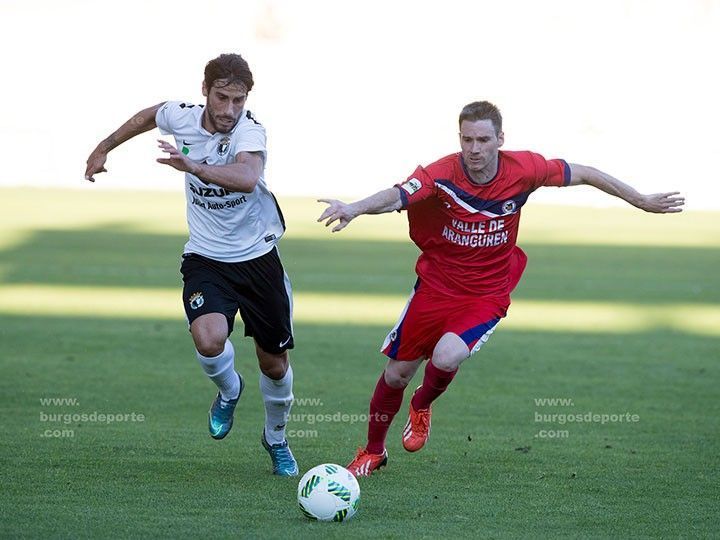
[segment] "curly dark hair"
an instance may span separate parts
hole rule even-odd
[[[240,84],[244,85],[248,92],[252,89],[254,82],[248,63],[238,54],[222,54],[207,63],[204,72],[204,79],[205,85],[208,91],[211,89],[217,80],[228,80],[223,86],[234,84]]]

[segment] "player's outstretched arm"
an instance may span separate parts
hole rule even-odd
[[[113,149],[133,137],[156,127],[156,114],[164,102],[158,104],[143,110],[134,115],[107,138],[100,142],[90,155],[87,161],[87,165],[85,173],[85,179],[94,183],[94,175],[103,172],[107,172],[105,165],[108,153]]]
[[[321,222],[325,221],[325,227],[329,226],[337,221],[337,225],[332,230],[332,232],[338,232],[347,226],[354,218],[364,214],[380,214],[395,211],[402,208],[402,202],[398,188],[394,187],[379,192],[362,200],[349,204],[333,199],[318,199],[318,202],[326,203],[328,206],[317,221]]]
[[[609,175],[592,167],[572,163],[569,164],[571,171],[571,179],[569,185],[590,185],[609,194],[622,199],[630,204],[647,212],[658,213],[674,213],[681,212],[684,204],[684,198],[677,192],[658,193],[645,195],[638,192],[632,187]]]

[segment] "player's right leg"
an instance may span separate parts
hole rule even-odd
[[[225,282],[223,264],[194,254],[184,255],[181,270],[184,282],[183,295],[183,303],[196,350],[196,356],[202,369],[218,388],[218,393],[211,406],[208,417],[208,427],[211,436],[216,439],[223,439],[232,427],[235,408],[243,388],[243,380],[234,368],[234,349],[228,338],[231,332],[235,314],[237,310],[237,300],[229,293]]]
[[[208,427],[211,437],[218,440],[224,438],[232,428],[234,416],[234,412],[244,386],[242,378],[234,369],[234,349],[228,337],[228,326],[226,316],[220,313],[208,313],[194,320],[191,326],[191,332],[196,348],[196,355],[204,372],[217,386],[218,392],[212,404],[208,414]]]

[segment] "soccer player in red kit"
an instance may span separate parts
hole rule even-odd
[[[556,159],[548,160],[537,154],[525,151],[500,151],[504,138],[501,114],[493,104],[485,101],[467,104],[459,116],[461,152],[447,156],[425,167],[418,167],[405,182],[351,204],[329,199],[319,200],[328,204],[318,221],[325,221],[326,226],[336,223],[332,231],[338,232],[357,216],[407,209],[410,237],[422,252],[416,264],[417,282],[399,321],[386,338],[381,350],[389,359],[371,397],[367,446],[360,449],[348,468],[355,476],[367,476],[387,463],[386,433],[401,405],[405,388],[423,361],[428,359],[422,383],[415,391],[409,406],[409,417],[403,432],[403,447],[411,453],[420,450],[428,439],[431,421],[431,405],[447,388],[455,376],[462,361],[478,351],[490,336],[510,305],[510,294],[519,281],[526,264],[526,255],[516,244],[521,209],[533,191],[543,186],[589,185],[615,196],[647,212],[662,213],[680,212],[685,200],[675,192],[644,195],[609,175],[593,168]]]

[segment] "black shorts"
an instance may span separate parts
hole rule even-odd
[[[294,348],[292,329],[292,292],[290,284],[275,247],[270,252],[255,259],[233,263],[220,262],[197,254],[184,254],[181,267],[184,285],[183,292],[183,302],[189,325],[201,315],[209,313],[223,313],[227,318],[229,333],[233,330],[235,316],[239,311],[245,327],[245,336],[252,336],[264,351],[275,354]]]

